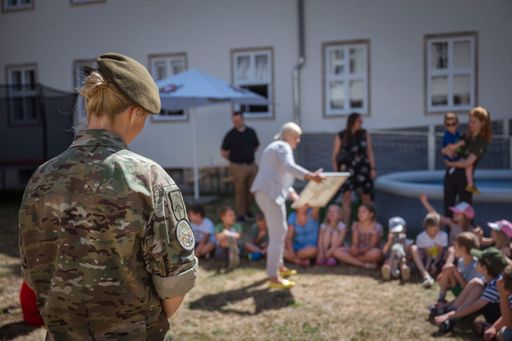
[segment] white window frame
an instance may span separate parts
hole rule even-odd
[[[37,107],[38,103],[36,99],[36,105],[35,112],[37,116],[36,118],[30,117],[29,112],[30,106],[28,101],[31,101],[38,96],[37,84],[38,84],[37,66],[33,63],[28,65],[17,65],[7,66],[6,69],[8,101],[9,123],[16,126],[21,125],[34,125],[39,124],[40,119],[39,115],[39,111]],[[21,120],[16,118],[14,114],[14,99],[22,99],[23,117]],[[13,86],[16,85],[14,81],[14,72],[20,72],[21,78],[21,89],[17,89]],[[34,83],[30,85],[25,78],[26,71],[32,71],[34,74]],[[33,85],[33,89],[27,87]]]
[[[22,5],[21,0],[13,0],[17,2],[16,3],[15,5],[9,5],[9,0],[1,0],[2,2],[2,10],[7,12],[10,11],[26,10],[30,10],[33,9],[34,5],[34,0],[29,0],[29,4],[23,4]]]
[[[477,87],[477,37],[475,33],[468,33],[464,34],[455,34],[429,35],[425,36],[425,45],[426,97],[426,113],[443,113],[449,111],[453,111],[457,112],[469,110],[476,105]],[[453,104],[453,96],[454,92],[453,85],[453,78],[458,75],[465,75],[470,77],[470,100],[468,105]],[[439,105],[435,106],[432,105],[432,78],[436,76],[446,76],[448,79],[448,104],[443,106]],[[453,47],[455,42],[470,42],[470,63],[469,67],[461,68],[455,68],[453,65]],[[432,67],[432,47],[434,43],[441,43],[448,43],[448,65],[446,69],[436,69]]]
[[[96,68],[97,66],[95,59],[91,58],[92,59],[87,59],[75,60],[73,63],[73,86],[74,90],[78,92],[83,85],[84,81],[87,76],[84,72],[84,67]],[[76,101],[74,117],[73,119],[75,127],[79,127],[85,124],[86,120],[85,100],[83,96],[78,95]]]
[[[162,62],[166,64],[166,71],[167,75],[163,78],[165,78],[177,73],[175,73],[172,66],[173,62],[179,62],[183,63],[183,71],[188,69],[187,61],[187,57],[186,53],[171,53],[169,54],[161,54],[149,55],[149,69],[152,76],[155,81],[160,80],[157,73],[158,71],[157,64]],[[189,116],[187,110],[182,110],[180,115],[165,115],[159,114],[155,115],[151,115],[151,120],[158,122],[182,122],[187,121]]]
[[[267,86],[268,99],[270,103],[274,103],[274,73],[273,48],[269,47],[266,48],[233,49],[231,52],[231,74],[232,84],[239,87],[250,86]],[[253,68],[255,64],[255,57],[258,55],[266,55],[269,61],[269,74],[267,79],[261,80],[237,80],[236,73],[236,61],[239,56],[249,56],[250,60],[250,68]],[[245,118],[274,118],[274,109],[273,104],[269,104],[267,112],[243,112]],[[237,111],[243,110],[244,106],[237,104],[234,106],[234,110]]]
[[[370,116],[370,86],[369,82],[370,66],[370,44],[369,40],[358,40],[354,41],[329,42],[323,44],[323,50],[324,80],[323,84],[324,96],[324,117],[345,116],[354,113],[358,113],[364,116]],[[331,81],[341,81],[345,84],[344,91],[345,92],[343,109],[333,109],[331,106],[331,94],[329,87]],[[362,80],[364,92],[363,97],[363,106],[360,108],[352,108],[350,105],[350,89],[349,85],[351,80]],[[362,73],[356,74],[350,74],[350,62],[349,58],[350,49],[363,48],[364,62],[363,60],[364,69]],[[338,75],[330,73],[332,69],[330,64],[330,52],[336,50],[344,49],[344,63],[345,65],[343,74]]]

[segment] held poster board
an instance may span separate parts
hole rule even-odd
[[[325,178],[320,184],[313,181],[309,181],[305,188],[302,191],[298,199],[292,204],[292,208],[297,208],[307,204],[311,207],[324,207],[331,199],[350,175],[350,172],[327,172],[321,174],[325,176]]]

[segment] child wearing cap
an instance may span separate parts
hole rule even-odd
[[[387,241],[383,247],[383,252],[385,256],[385,260],[381,270],[382,277],[384,281],[390,280],[392,278],[396,278],[401,277],[402,281],[408,281],[410,278],[410,269],[406,261],[406,248],[411,245],[412,241],[406,238],[406,221],[401,217],[396,216],[390,219],[388,224],[389,230]]]
[[[194,204],[189,207],[188,214],[191,225],[194,235],[196,243],[195,249],[195,253],[196,257],[204,257],[209,258],[212,251],[214,251],[216,242],[215,235],[215,228],[213,222],[209,218],[205,217],[205,209],[203,205],[199,204]]]
[[[337,205],[333,204],[328,207],[325,219],[320,228],[320,232],[318,246],[318,255],[316,261],[318,265],[334,266],[337,263],[334,257],[334,253],[337,248],[343,245],[346,234],[346,225],[341,221],[342,215],[341,208]]]
[[[484,277],[485,287],[481,280],[476,278],[470,281],[470,282],[456,299],[438,311],[439,315],[434,318],[435,323],[440,326],[440,332],[446,332],[452,330],[456,323],[460,318],[474,314],[482,314],[487,322],[493,324],[500,316],[500,309],[499,305],[500,297],[497,286],[497,281],[502,277],[500,275],[507,265],[507,261],[500,251],[493,246],[483,251],[476,249],[471,250],[471,255],[478,258],[477,269]],[[507,296],[509,303],[512,303],[512,296]]]
[[[215,226],[217,245],[215,252],[215,257],[222,259],[228,259],[228,269],[232,269],[239,265],[240,257],[240,249],[238,244],[242,234],[242,226],[234,221],[236,220],[235,211],[229,206],[225,206],[220,209],[219,214],[221,222]]]
[[[257,261],[261,259],[267,253],[268,241],[269,241],[267,227],[264,215],[261,213],[257,213],[255,219],[256,217],[256,221],[244,234],[244,249],[247,253],[250,260]]]
[[[489,222],[488,225],[491,229],[491,238],[493,242],[495,247],[501,251],[507,258],[511,258],[511,250],[510,246],[512,235],[512,223],[506,220],[501,220],[494,222]]]
[[[470,232],[463,232],[457,236],[454,245],[455,256],[457,259],[457,265],[450,264],[449,266],[445,266],[437,279],[440,289],[438,300],[438,305],[445,303],[446,292],[450,289],[456,298],[460,293],[473,278],[481,278],[481,277],[476,268],[478,260],[475,257],[471,256],[471,249],[479,249],[479,242],[476,236]]]
[[[512,265],[508,265],[503,272],[502,278],[497,281],[497,285],[500,298],[500,308],[501,316],[492,326],[485,330],[484,336],[484,340],[512,340],[512,308],[509,303],[509,298],[512,294]]]
[[[417,236],[415,245],[411,245],[410,251],[417,267],[423,279],[422,286],[425,288],[430,288],[434,283],[433,279],[441,269],[444,256],[448,243],[448,234],[440,229],[440,216],[436,213],[428,213],[423,222],[424,231]]]

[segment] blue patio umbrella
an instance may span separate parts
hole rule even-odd
[[[175,111],[179,110],[192,109],[197,107],[225,103],[234,103],[250,105],[266,105],[270,104],[267,98],[243,88],[234,86],[224,81],[201,72],[195,69],[191,69],[156,82],[159,88],[161,101],[163,110]],[[197,139],[195,113],[191,110],[190,114],[192,126],[193,144],[194,186],[194,197],[197,201],[199,197],[199,177],[198,170]]]

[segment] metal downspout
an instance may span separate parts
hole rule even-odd
[[[293,82],[293,121],[299,125],[301,125],[300,90],[300,71],[305,64],[305,55],[304,32],[304,0],[297,0],[298,18],[298,39],[299,55],[298,62],[293,68],[292,80]]]

